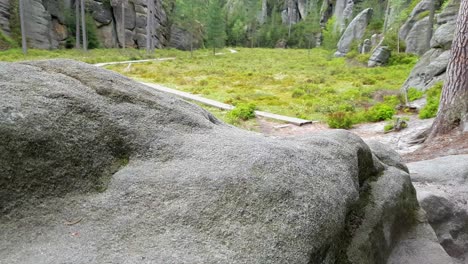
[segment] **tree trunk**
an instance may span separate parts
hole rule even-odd
[[[438,113],[436,118],[431,128],[429,139],[442,134],[449,132],[460,125],[465,126],[468,121],[468,0],[462,0],[457,21],[457,26],[451,52],[451,58],[448,65],[446,81],[443,88]]]
[[[431,0],[430,2],[430,6],[428,22],[428,33],[426,43],[428,51],[430,48],[430,42],[432,38],[433,34],[434,21],[435,11],[436,6],[435,5],[435,1],[437,0]]]
[[[81,15],[82,29],[83,47],[84,51],[87,51],[88,46],[87,39],[86,26],[85,9],[85,0],[81,0]]]
[[[27,55],[27,47],[26,30],[25,26],[24,9],[24,0],[19,0],[20,21],[20,22],[22,38],[22,48],[23,54]]]
[[[80,49],[80,0],[76,0],[75,3],[75,23],[76,37],[75,47],[76,49]]]
[[[151,24],[151,19],[150,14],[151,16],[150,6],[151,8],[150,2],[154,0],[147,0],[147,20],[146,37],[146,49],[148,54],[150,53],[151,35],[150,31],[151,33],[150,27],[151,29],[150,22]]]
[[[126,40],[125,27],[125,0],[122,0],[121,6],[122,10],[122,14],[121,12],[122,18],[122,31],[121,29],[122,35],[122,48],[125,49]]]

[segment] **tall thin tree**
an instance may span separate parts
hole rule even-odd
[[[146,49],[148,54],[150,54],[151,50],[150,51],[151,39],[151,5],[150,3],[154,0],[147,0],[147,18],[146,35]]]
[[[123,49],[125,49],[126,41],[125,23],[125,8],[126,2],[125,0],[121,0],[121,9],[122,7],[121,14],[122,18],[120,19],[122,20],[121,23],[122,25],[121,30],[122,48]]]
[[[88,46],[87,39],[86,25],[85,8],[85,0],[81,0],[81,15],[82,29],[83,47],[84,51],[87,51]]]
[[[22,48],[23,54],[27,54],[27,48],[26,29],[25,25],[24,8],[24,0],[19,0],[19,7],[20,19],[20,23],[22,39]]]
[[[442,134],[446,133],[459,126],[468,126],[468,0],[462,0],[461,2],[454,39],[451,50],[452,54],[447,69],[447,77],[443,88],[438,112],[435,120],[431,128],[429,139]]]
[[[76,0],[75,3],[75,38],[76,42],[75,43],[75,47],[76,49],[80,49],[80,0]]]

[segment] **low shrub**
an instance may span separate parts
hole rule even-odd
[[[410,101],[414,101],[421,98],[424,94],[425,93],[415,88],[409,88],[407,92],[408,100]]]
[[[420,110],[419,114],[419,118],[424,119],[426,119],[434,117],[437,115],[441,93],[443,85],[443,82],[438,82],[432,87],[426,91],[426,96],[427,102],[425,106]]]
[[[386,104],[382,103],[378,103],[370,108],[367,112],[367,120],[372,122],[376,122],[391,119],[395,113],[395,109],[392,107]]]
[[[233,110],[229,111],[227,115],[227,120],[231,123],[238,123],[240,120],[245,121],[251,119],[255,117],[255,111],[256,107],[254,104],[250,103],[240,103],[236,105],[236,106]]]
[[[350,113],[346,112],[336,112],[329,114],[327,117],[327,123],[330,128],[337,128],[348,129],[352,127],[353,123],[352,115]]]

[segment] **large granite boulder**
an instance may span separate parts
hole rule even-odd
[[[413,69],[408,78],[402,87],[403,90],[413,87],[422,90],[426,90],[433,86],[436,82],[445,80],[445,72],[449,61],[451,44],[454,36],[455,26],[455,22],[457,17],[460,4],[460,0],[452,0],[436,18],[437,22],[437,27],[435,30],[430,43],[431,48],[423,55]],[[400,31],[400,38],[402,38],[402,31]],[[424,32],[420,32],[421,35]]]
[[[423,55],[430,47],[428,40],[430,32],[428,31],[429,25],[429,17],[425,17],[425,18],[420,20],[416,22],[408,33],[405,39],[406,47],[406,53],[411,53],[419,55]]]
[[[390,58],[391,54],[391,49],[387,46],[380,46],[375,50],[369,59],[368,63],[368,67],[373,67],[385,65],[387,64]]]
[[[450,57],[450,50],[435,49],[431,49],[422,56],[412,70],[408,78],[403,85],[403,89],[407,89],[412,87],[424,91],[428,89],[433,86],[436,82],[445,80],[445,75],[447,67]]]
[[[190,32],[187,31],[179,27],[174,24],[171,28],[170,41],[170,46],[181,50],[190,50],[192,46],[192,48],[196,49],[202,46],[203,40],[199,38],[196,37],[198,36],[191,36]]]
[[[385,263],[395,248],[403,248],[401,236],[426,223],[416,215],[419,209],[409,176],[383,148],[374,154],[362,140],[349,132],[337,130],[306,137],[277,139],[238,129],[224,124],[198,106],[166,95],[112,72],[69,60],[12,63],[0,62],[0,238],[0,259],[6,263],[181,263]],[[416,242],[437,239],[428,232],[415,238]],[[436,249],[433,254],[444,254]],[[428,245],[420,250],[430,250]]]
[[[416,5],[405,22],[401,27],[399,31],[399,35],[400,39],[405,40],[414,26],[417,21],[419,21],[419,15],[422,13],[429,11],[431,4],[431,2],[436,0],[422,0]],[[425,31],[427,30],[426,28]]]
[[[373,11],[372,8],[367,8],[357,15],[348,26],[341,37],[337,45],[337,50],[335,56],[341,57],[347,54],[350,50],[353,41],[360,41],[363,37],[365,33],[367,26],[371,20]]]
[[[438,158],[431,160],[415,162],[408,164],[412,179],[418,194],[418,199],[422,207],[427,213],[429,222],[436,232],[439,241],[449,255],[452,256],[457,263],[465,263],[468,259],[468,155],[457,155]]]

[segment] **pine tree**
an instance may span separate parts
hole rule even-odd
[[[201,22],[202,18],[206,16],[204,13],[205,7],[205,2],[201,0],[192,0],[188,1],[184,0],[176,0],[175,17],[175,23],[181,27],[189,32],[190,38],[190,46],[191,58],[193,55],[193,49],[194,39],[201,39],[203,34],[203,23]]]
[[[225,44],[226,36],[225,28],[224,11],[221,6],[223,1],[219,0],[210,0],[208,10],[207,33],[207,37],[208,45],[213,48],[213,54],[217,53],[216,52],[216,48],[223,48]]]

